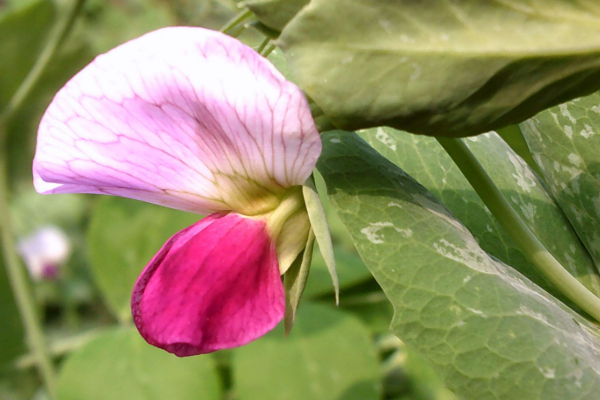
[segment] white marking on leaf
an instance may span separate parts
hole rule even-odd
[[[581,165],[582,161],[581,157],[580,157],[576,154],[572,153],[570,154],[569,154],[568,158],[571,163],[577,167],[578,167]]]
[[[379,127],[376,132],[376,139],[380,141],[382,143],[387,147],[393,151],[396,151],[397,147],[396,146],[396,140],[386,133],[383,129],[384,128]]]
[[[594,135],[595,135],[595,133],[594,129],[590,126],[586,124],[584,126],[584,130],[581,131],[580,134],[583,137],[587,139],[588,138]]]
[[[577,122],[575,118],[573,117],[568,109],[568,105],[566,104],[561,104],[559,107],[560,110],[562,115],[567,118],[572,122],[570,123],[575,123]]]
[[[572,139],[573,135],[573,130],[572,126],[566,125],[563,127],[564,133],[569,137],[567,138]]]
[[[389,222],[374,222],[376,223],[371,223],[369,227],[366,227],[360,230],[365,235],[369,241],[375,244],[379,244],[384,243],[383,239],[384,235],[377,232],[385,227],[391,227],[394,225]]]

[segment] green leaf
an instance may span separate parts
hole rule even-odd
[[[516,245],[488,210],[452,160],[434,138],[413,135],[389,128],[378,128],[365,131],[360,135],[379,152],[421,183],[441,201],[473,233],[482,249],[518,270],[553,295],[560,295],[526,258]],[[465,140],[465,142],[522,219],[551,253],[564,267],[590,290],[600,295],[600,279],[588,253],[573,230],[569,222],[537,177],[524,161],[495,133],[493,132]]]
[[[29,72],[44,44],[49,31],[53,24],[55,11],[52,2],[48,0],[39,0],[20,8],[0,17],[0,54],[2,54],[2,61],[0,65],[0,110],[5,106]]]
[[[281,325],[266,336],[248,345],[235,350],[232,364],[235,389],[239,400],[285,399],[290,400],[375,400],[380,398],[379,389],[379,370],[376,353],[371,343],[368,330],[352,315],[324,306],[307,303],[299,309],[294,329],[286,339]]]
[[[520,125],[535,159],[543,174],[547,185],[593,258],[597,267],[600,267],[600,183],[598,179],[600,171],[600,93],[595,94],[549,109]]]
[[[86,42],[82,40],[81,35],[70,35],[55,56],[49,63],[43,75],[22,104],[6,125],[9,168],[11,172],[11,182],[26,181],[31,188],[31,163],[35,149],[37,128],[43,113],[58,90],[77,72],[86,64],[94,58]],[[0,43],[0,52],[2,59],[0,66],[0,95],[3,99],[0,103],[0,109],[9,99],[28,73],[39,55],[53,26],[55,12],[52,0],[34,1],[25,8],[20,8],[7,16],[20,16],[18,20],[13,17],[14,26],[8,26],[6,34],[0,27],[0,34],[3,39]]]
[[[141,271],[169,238],[182,229],[198,221],[200,216],[133,200],[108,196],[100,199],[93,211],[88,233],[88,242],[90,258],[90,266],[95,280],[112,312],[121,320],[131,319],[130,300],[133,287]]]
[[[511,148],[514,152],[520,156],[537,175],[542,176],[541,172],[534,160],[519,125],[511,125],[504,128],[497,130],[497,132],[502,138]]]
[[[245,2],[245,4],[256,16],[264,25],[276,31],[280,32],[293,17],[306,5],[311,1],[309,0],[250,0]]]
[[[355,129],[385,125],[415,133],[437,136],[465,136],[477,134],[519,122],[548,107],[597,90],[600,86],[600,8],[589,2],[565,0],[512,0],[508,1],[456,0],[430,0],[425,4],[412,0],[313,0],[286,25],[278,40],[302,89],[314,100],[338,128]]]
[[[16,304],[8,277],[4,266],[3,254],[0,252],[0,344],[0,370],[4,367],[17,356],[25,351],[24,332],[20,314]]]
[[[305,248],[285,274],[284,277],[284,285],[286,301],[284,324],[286,335],[290,333],[294,323],[298,307],[307,282],[310,270],[315,239],[314,232],[310,230],[307,243]]]
[[[303,194],[310,221],[319,249],[332,280],[336,298],[336,302],[339,303],[339,283],[336,268],[333,246],[325,212],[318,192],[315,183],[314,179],[311,175],[302,187]]]
[[[371,274],[364,264],[362,260],[354,249],[348,250],[340,246],[334,246],[334,255],[336,262],[336,268],[340,289],[346,289],[363,282],[371,278]],[[335,292],[335,288],[331,284],[331,279],[329,271],[324,259],[319,250],[315,249],[313,255],[310,273],[304,295],[308,297],[314,297]]]
[[[178,358],[160,349],[155,348],[146,343],[134,328],[112,330],[103,334],[72,354],[65,362],[60,372],[57,391],[59,400],[174,400],[216,400],[221,398],[221,390],[213,359],[209,356]]]
[[[378,154],[356,135],[340,131],[323,134],[324,148],[318,167],[327,184],[330,197],[351,234],[361,256],[394,306],[393,332],[430,362],[442,376],[446,385],[463,400],[562,400],[567,399],[596,400],[600,389],[600,338],[597,329],[513,269],[485,253],[471,234],[436,198],[399,168]]]

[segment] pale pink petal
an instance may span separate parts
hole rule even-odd
[[[304,96],[296,86],[288,81],[265,59],[237,40],[215,31],[190,27],[172,27],[152,32],[122,45],[99,57],[74,77],[57,94],[41,121],[34,165],[34,184],[40,193],[97,193],[124,196],[199,213],[236,209],[249,203],[253,208],[270,207],[284,188],[303,183],[312,171],[321,150],[321,143]]]
[[[243,345],[263,335],[275,327],[283,317],[285,309],[285,295],[279,271],[275,247],[270,239],[263,221],[242,217],[231,212],[226,215],[214,214],[175,235],[167,242],[142,273],[135,286],[132,299],[132,310],[135,324],[143,337],[151,344],[164,349],[179,356],[190,356]]]

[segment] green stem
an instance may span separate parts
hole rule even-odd
[[[2,251],[9,279],[26,332],[28,345],[35,357],[38,370],[50,397],[55,399],[55,374],[51,359],[49,356],[43,331],[37,314],[32,292],[27,279],[25,268],[21,263],[16,250],[16,246],[11,226],[8,193],[7,187],[6,152],[4,148],[0,148],[0,228]]]
[[[229,21],[220,29],[221,32],[227,34],[234,28],[239,24],[244,21],[251,17],[254,14],[249,10],[244,10]]]
[[[59,16],[55,25],[51,31],[45,46],[28,74],[16,91],[7,105],[0,114],[0,121],[5,122],[12,117],[22,104],[42,76],[56,52],[70,31],[76,18],[86,0],[74,0],[66,11]],[[0,146],[2,146],[5,138],[5,133],[0,132]]]
[[[256,52],[260,54],[267,46],[270,42],[271,39],[268,37],[266,37],[261,44],[257,47]]]
[[[269,46],[267,46],[261,54],[263,57],[267,58],[276,48],[276,46],[271,43]]]
[[[567,297],[598,321],[600,321],[600,298],[597,297],[567,271],[552,255],[525,224],[496,186],[484,169],[462,140],[438,137],[437,139],[451,157],[493,215],[514,241],[530,262],[553,284]]]

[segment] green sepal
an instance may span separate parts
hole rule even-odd
[[[286,306],[284,320],[285,333],[286,337],[290,333],[294,323],[297,309],[306,285],[308,279],[312,258],[315,239],[314,233],[311,228],[307,241],[306,246],[302,253],[298,256],[292,265],[284,275],[284,287],[286,298]]]
[[[336,266],[331,237],[327,221],[325,212],[315,185],[314,177],[312,175],[307,180],[302,187],[305,202],[310,222],[318,245],[331,277],[335,290],[336,304],[339,304],[339,283],[336,270]]]

